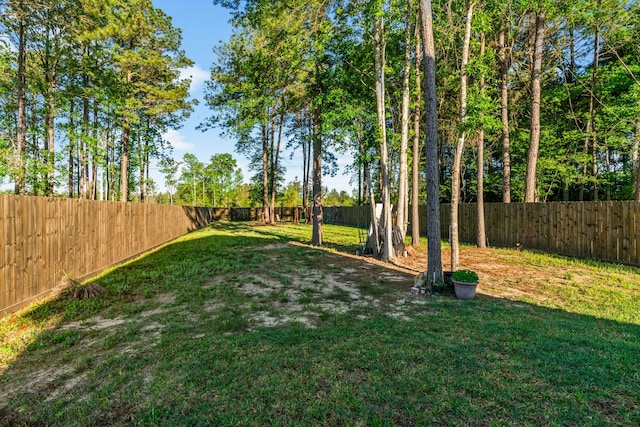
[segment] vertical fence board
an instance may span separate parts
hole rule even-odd
[[[28,291],[28,282],[26,274],[26,262],[27,252],[25,249],[26,234],[28,231],[29,226],[28,221],[28,216],[25,215],[25,206],[27,202],[27,198],[17,198],[15,205],[17,207],[14,218],[16,250],[15,249],[16,261],[16,279],[21,282],[16,290],[16,297],[20,298],[24,298]],[[24,218],[25,220],[25,226],[21,227],[17,223]]]
[[[621,233],[619,237],[621,241],[620,254],[623,259],[622,260],[627,263],[630,262],[630,254],[629,239],[629,235],[623,232],[625,229],[630,231],[631,229],[629,221],[629,205],[620,204],[619,208],[620,208],[622,216],[621,219],[621,226],[620,231]]]
[[[632,212],[633,219],[632,221],[634,225],[635,229],[635,233],[631,234],[634,236],[634,241],[632,245],[635,249],[634,251],[635,255],[631,263],[640,263],[640,202],[634,202],[633,205],[634,205],[633,214]]]
[[[0,224],[0,243],[5,247],[0,250],[0,256],[3,256],[0,260],[0,307],[8,306],[9,302],[9,296],[8,294],[10,285],[9,274],[10,269],[9,262],[9,254],[10,250],[8,226],[9,228],[9,219],[8,208],[9,198],[5,197],[0,199],[0,220],[2,221]]]
[[[5,224],[5,231],[4,235],[5,239],[5,267],[6,271],[4,275],[6,288],[5,297],[6,295],[6,303],[9,305],[20,298],[16,295],[17,287],[17,265],[16,261],[18,251],[16,243],[16,228],[15,212],[18,201],[17,197],[11,196],[5,197],[5,216],[3,220]]]

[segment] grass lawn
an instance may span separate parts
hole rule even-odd
[[[451,296],[412,296],[409,291],[416,270],[424,269],[424,245],[416,248],[421,257],[401,261],[400,267],[353,255],[359,245],[357,229],[325,224],[326,248],[308,247],[312,229],[306,225],[267,227],[235,223],[216,223],[94,279],[109,292],[105,295],[82,301],[62,295],[0,320],[0,425],[436,425],[640,425],[640,275],[637,269],[504,249],[462,248],[461,266],[479,271],[481,283],[474,301],[460,301]]]

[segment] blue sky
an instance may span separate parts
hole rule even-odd
[[[248,170],[248,160],[241,155],[234,152],[235,142],[221,137],[220,130],[213,129],[203,133],[195,128],[211,113],[204,103],[203,94],[204,83],[209,77],[210,68],[215,59],[212,49],[214,45],[228,40],[233,30],[229,23],[230,15],[227,9],[213,5],[213,0],[153,0],[154,6],[161,9],[172,18],[174,27],[182,28],[183,48],[190,59],[195,62],[193,67],[184,71],[185,75],[192,77],[191,96],[200,100],[200,104],[196,106],[191,116],[180,129],[168,132],[164,137],[174,146],[173,157],[179,160],[188,152],[196,155],[199,160],[206,163],[214,153],[232,153],[242,170],[246,183],[253,173]],[[299,152],[291,159],[289,152],[284,152],[282,161],[287,170],[285,178],[288,183],[297,177],[302,181],[302,158]],[[342,169],[336,177],[323,177],[323,185],[331,189],[344,190],[350,192],[349,177],[342,175]],[[164,189],[164,180],[157,170],[153,177],[160,188]]]

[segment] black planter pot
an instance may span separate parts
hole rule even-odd
[[[453,286],[452,277],[452,276],[454,272],[452,271],[444,271],[443,274],[444,277],[443,278],[446,285]]]

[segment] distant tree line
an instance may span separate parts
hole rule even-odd
[[[152,5],[151,0],[10,0],[0,3],[0,26],[5,37],[0,42],[0,180],[14,184],[14,193],[49,196],[62,191],[69,197],[117,200],[145,200],[153,184],[149,175],[150,162],[165,158],[171,146],[161,137],[166,130],[177,127],[193,107],[188,99],[189,79],[180,79],[180,70],[193,64],[181,50],[181,31],[172,25],[170,17]]]
[[[261,206],[262,189],[259,176],[254,176],[251,183],[244,183],[244,177],[241,169],[232,155],[227,153],[215,154],[211,157],[208,163],[201,162],[196,156],[187,152],[180,161],[170,158],[166,158],[160,161],[160,171],[163,175],[166,191],[153,195],[154,202],[186,205],[216,207],[256,207]],[[278,183],[275,207],[300,207],[302,203],[303,186],[297,178],[290,182],[284,183],[284,178]],[[355,204],[356,200],[345,191],[330,190],[325,187],[323,191],[326,206],[350,206]]]

